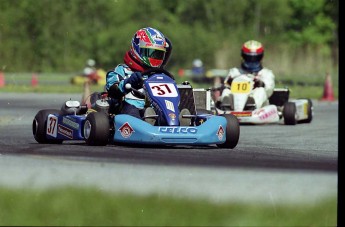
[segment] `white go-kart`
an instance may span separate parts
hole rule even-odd
[[[230,86],[231,93],[229,96],[225,96],[222,101],[216,101],[212,108],[217,115],[222,114],[232,114],[236,116],[241,124],[259,124],[278,123],[283,119],[284,125],[295,125],[299,123],[311,123],[313,116],[313,107],[311,99],[299,99],[289,100],[289,94],[290,92],[288,88],[275,88],[273,94],[269,99],[269,104],[265,105],[257,109],[251,93],[254,87],[254,77],[249,77],[246,75],[242,75],[233,79]]]

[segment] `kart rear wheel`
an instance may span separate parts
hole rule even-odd
[[[222,114],[224,115],[219,115],[225,117],[227,121],[226,132],[226,139],[225,143],[221,144],[217,144],[218,147],[223,148],[228,148],[232,149],[235,148],[238,143],[240,134],[240,126],[237,117],[231,114]]]
[[[308,118],[304,120],[301,120],[300,123],[310,123],[312,121],[313,115],[313,105],[311,100],[309,99],[307,99],[308,101],[307,114],[308,112],[307,116],[308,114]]]
[[[64,141],[63,140],[51,139],[47,139],[46,135],[47,123],[47,118],[49,114],[59,114],[60,112],[59,110],[55,109],[42,109],[44,110],[40,110],[35,116],[33,120],[32,127],[32,131],[35,139],[38,143],[45,144],[60,144]]]
[[[83,133],[86,143],[87,144],[93,146],[104,146],[108,144],[110,132],[110,128],[109,119],[107,115],[105,113],[101,112],[90,112],[92,113],[88,114],[85,120],[83,128]]]
[[[285,125],[295,125],[297,124],[296,115],[296,104],[293,102],[287,102],[284,104],[283,111],[283,116]]]

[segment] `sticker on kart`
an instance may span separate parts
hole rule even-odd
[[[58,118],[54,115],[50,114],[48,117],[47,121],[47,125],[46,134],[51,136],[55,138],[57,137],[57,126]]]
[[[174,84],[170,83],[149,83],[149,86],[152,92],[153,96],[164,97],[177,97],[178,95],[178,93]]]
[[[196,134],[198,132],[197,128],[193,127],[159,127],[158,131],[161,133],[176,134]]]

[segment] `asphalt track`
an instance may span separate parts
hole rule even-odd
[[[239,143],[235,149],[221,149],[214,146],[199,147],[188,146],[144,147],[140,146],[110,145],[103,147],[90,147],[81,142],[65,142],[60,145],[37,144],[32,135],[31,126],[35,114],[41,109],[60,108],[65,100],[81,100],[81,94],[26,94],[0,93],[0,185],[11,187],[24,187],[41,188],[67,185],[80,186],[91,186],[102,190],[116,192],[127,192],[144,195],[155,193],[189,198],[208,199],[218,202],[237,201],[267,202],[272,204],[294,202],[314,202],[325,197],[337,195],[338,173],[338,102],[321,102],[314,100],[314,116],[311,124],[300,124],[293,126],[287,126],[282,123],[271,125],[249,126],[241,126],[241,133]]]

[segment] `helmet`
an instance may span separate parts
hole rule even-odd
[[[203,62],[199,59],[194,59],[193,62],[193,67],[202,67],[203,66]]]
[[[161,66],[163,62],[165,57],[167,44],[166,39],[162,33],[156,29],[149,27],[143,28],[137,31],[134,35],[131,42],[130,53],[135,59],[139,61],[142,65],[155,68]]]
[[[84,75],[91,75],[93,72],[92,68],[88,67],[86,67],[86,69],[85,67],[83,71]]]
[[[262,69],[261,60],[263,59],[264,53],[264,49],[263,45],[259,42],[254,40],[249,40],[243,44],[241,51],[241,55],[243,60],[242,67],[246,70],[247,70],[251,72],[257,72],[261,70]]]
[[[86,63],[86,65],[90,67],[94,67],[95,65],[95,60],[91,59],[88,59]]]

